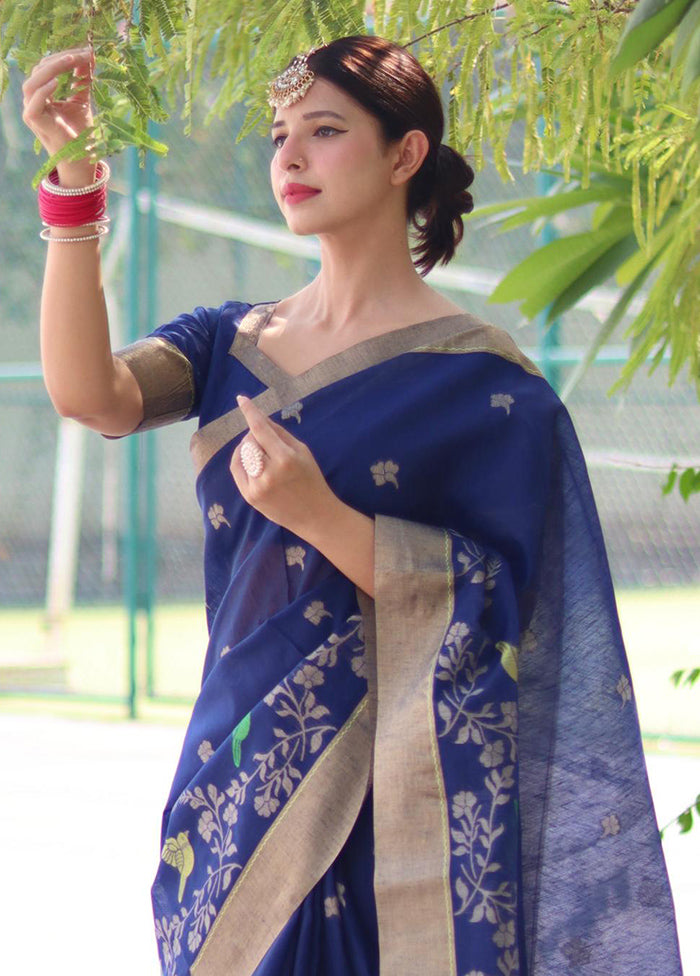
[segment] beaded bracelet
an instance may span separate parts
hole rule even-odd
[[[111,172],[108,164],[104,161],[99,161],[96,168],[95,182],[88,187],[80,188],[64,187],[60,186],[57,168],[54,168],[49,175],[42,180],[41,187],[51,194],[58,196],[77,196],[89,194],[98,190],[105,186],[111,176]]]
[[[55,237],[50,234],[51,228],[50,226],[45,227],[39,234],[42,240],[50,242],[67,243],[76,243],[85,241],[96,240],[107,234],[109,229],[105,224],[101,223],[97,225],[97,231],[95,234],[77,237]]]

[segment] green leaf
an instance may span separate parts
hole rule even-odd
[[[616,274],[616,280],[619,285],[623,285],[634,278],[642,268],[646,266],[650,259],[656,260],[661,257],[663,252],[672,240],[674,235],[677,231],[677,224],[680,208],[670,208],[664,220],[663,226],[647,244],[645,248],[640,248],[626,261],[620,266]]]
[[[570,308],[584,295],[610,277],[617,269],[630,255],[638,250],[638,245],[635,235],[631,233],[616,242],[598,258],[576,279],[566,288],[550,306],[547,312],[547,322],[551,323],[559,317]]]
[[[681,63],[687,52],[687,46],[694,35],[697,28],[700,27],[700,2],[695,1],[688,8],[679,24],[674,45],[671,56],[671,66],[674,67]]]
[[[625,290],[618,300],[587,350],[585,355],[569,376],[560,394],[562,401],[566,400],[595,359],[600,350],[610,338],[623,317],[632,300],[648,276],[652,269],[654,261],[650,261],[646,267],[639,273],[635,279]]]
[[[241,762],[241,747],[243,742],[249,733],[251,722],[251,716],[249,712],[237,725],[234,729],[232,735],[232,750],[234,765],[239,768]]]
[[[539,218],[551,216],[592,203],[618,200],[620,196],[619,188],[597,181],[587,188],[557,193],[548,196],[532,198],[531,202],[519,213],[505,218],[502,224],[502,231],[510,230]]]
[[[693,467],[684,470],[679,479],[679,490],[682,497],[687,502],[691,494],[700,492],[700,468],[697,472]]]
[[[495,302],[522,301],[521,310],[528,317],[534,316],[552,302],[615,242],[625,235],[625,230],[618,227],[606,227],[597,231],[573,235],[555,240],[538,249],[513,268],[499,283],[488,301]]]
[[[122,118],[111,118],[104,121],[105,126],[112,134],[125,143],[153,151],[159,155],[166,155],[169,147],[165,144],[156,140],[143,131]]]
[[[678,473],[675,462],[672,466],[671,470],[665,483],[661,489],[663,495],[667,496],[671,493],[676,482]],[[674,672],[674,676],[682,674],[682,672]]]
[[[36,190],[44,176],[51,172],[59,162],[80,159],[88,155],[88,151],[87,146],[91,139],[94,133],[94,128],[87,128],[78,136],[70,142],[66,144],[63,148],[48,159],[41,167],[32,180],[32,188]]]
[[[689,42],[685,58],[685,65],[681,87],[681,92],[683,95],[687,94],[692,85],[700,76],[700,13],[699,11],[694,32]],[[700,3],[696,3],[694,9],[700,10]]]
[[[689,808],[678,816],[677,821],[680,828],[680,834],[688,833],[693,828],[693,815],[692,808]]]
[[[672,31],[680,21],[692,0],[640,0],[628,20],[610,69],[613,77],[628,69],[655,49]]]
[[[518,200],[507,200],[502,203],[495,203],[477,208],[465,216],[465,220],[472,220],[500,214],[496,221],[485,221],[485,225],[503,220],[503,230],[510,230],[539,217],[546,217],[599,201],[619,199],[620,193],[614,186],[596,180],[591,186],[584,190],[569,190],[563,193],[553,193],[546,196],[524,197]],[[520,212],[510,213],[516,210]]]
[[[679,670],[672,674],[671,679],[675,686],[676,687],[683,685],[691,687],[697,682],[700,677],[700,668],[695,668],[689,671]]]

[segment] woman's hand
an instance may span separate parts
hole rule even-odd
[[[329,519],[339,500],[330,488],[308,446],[269,418],[248,397],[238,397],[238,404],[250,428],[250,434],[243,438],[234,451],[230,466],[234,480],[246,501],[268,518],[304,538]],[[256,477],[249,476],[241,461],[241,449],[246,441],[257,442],[264,453],[262,473]]]
[[[50,156],[55,153],[94,124],[90,98],[92,74],[95,66],[94,50],[90,47],[68,50],[48,55],[38,62],[23,85],[24,109],[22,119],[39,140]],[[73,72],[72,92],[69,98],[58,102],[52,98],[60,76],[70,71]],[[88,163],[95,163],[96,159],[59,164],[59,180],[63,183],[62,170],[68,175],[79,170],[84,175]]]
[[[230,468],[236,483],[246,501],[268,518],[288,529],[311,544],[346,576],[370,596],[374,597],[374,519],[344,503],[333,493],[307,445],[295,438],[281,426],[272,421],[247,397],[238,397],[238,403],[249,425],[251,438],[247,434],[235,449]],[[249,476],[241,461],[241,449],[245,441],[254,440],[264,452],[262,473],[256,477]]]

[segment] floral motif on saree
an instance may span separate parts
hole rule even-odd
[[[205,534],[206,605],[210,636],[201,685],[163,816],[161,857],[151,894],[163,976],[297,976],[564,976],[568,973],[625,976],[639,965],[658,976],[680,976],[672,905],[643,762],[638,722],[600,529],[581,452],[568,415],[549,386],[506,335],[466,314],[420,323],[367,339],[293,378],[262,353],[256,340],[275,306],[232,303],[179,317],[142,342],[139,361],[172,345],[171,363],[178,368],[177,401],[169,408],[167,390],[152,391],[151,401],[173,416],[185,401],[181,384],[188,381],[200,426],[191,443]],[[234,398],[241,392],[308,445],[338,497],[375,519],[375,594],[371,600],[304,540],[265,519],[240,498],[227,468],[246,426]]]

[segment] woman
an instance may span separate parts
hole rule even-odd
[[[161,860],[151,894],[163,974],[286,976],[496,976],[647,972],[662,976],[680,973],[671,900],[645,773],[636,713],[600,530],[581,453],[567,413],[545,380],[506,334],[477,320],[433,291],[418,274],[452,257],[471,203],[469,166],[442,142],[443,120],[438,91],[415,59],[401,47],[375,37],[349,37],[298,56],[270,88],[273,193],[292,232],[319,236],[323,263],[317,279],[293,296],[258,305],[234,301],[184,314],[128,348],[111,354],[99,274],[99,224],[52,225],[42,306],[42,350],[47,386],[58,410],[111,437],[196,415],[200,426],[191,443],[205,528],[206,599],[210,637],[202,683],[163,818]],[[73,51],[40,61],[25,85],[25,120],[52,153],[89,123],[90,51]],[[96,180],[95,163],[87,160],[57,167],[58,188],[87,188]],[[74,97],[58,104],[50,97],[58,74],[74,70]]]

